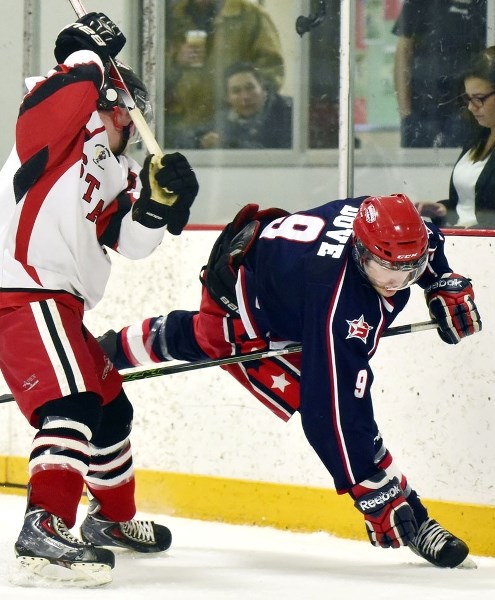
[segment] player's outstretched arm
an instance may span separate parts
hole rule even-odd
[[[194,319],[196,311],[174,310],[164,316],[152,317],[125,327],[119,331],[109,330],[98,339],[100,345],[118,370],[149,364],[176,360],[192,362],[208,358],[197,342],[194,329]]]
[[[161,328],[164,322],[164,317],[154,317],[125,327],[117,332],[111,328],[101,336],[97,338],[99,344],[107,356],[118,370],[169,360],[171,357],[163,354],[160,349],[160,344],[156,345],[157,352],[153,350],[154,344],[160,336]]]

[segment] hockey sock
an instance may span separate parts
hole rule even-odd
[[[87,488],[97,501],[100,506],[100,511],[103,516],[113,521],[126,521],[132,519],[136,511],[134,495],[135,485],[131,445],[127,437],[122,441],[107,447],[100,447],[90,444],[91,458],[89,469],[86,479]]]
[[[84,480],[89,464],[89,444],[88,439],[91,435],[91,430],[84,424],[66,417],[51,416],[44,419],[42,427],[35,437],[33,441],[29,462],[29,470],[31,490],[29,504],[40,506],[49,512],[63,519],[68,527],[72,527],[75,522],[78,504],[82,493]]]
[[[64,469],[50,469],[39,471],[30,478],[30,489],[28,501],[28,508],[32,506],[39,506],[48,512],[61,518],[69,529],[73,527],[76,521],[77,509],[82,494],[84,482],[83,478],[80,473],[75,472]]]

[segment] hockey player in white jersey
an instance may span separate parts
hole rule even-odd
[[[111,582],[114,554],[102,546],[121,547],[141,552],[159,552],[169,548],[172,535],[166,526],[135,520],[133,463],[129,439],[133,409],[122,388],[122,380],[83,323],[84,310],[94,307],[103,295],[111,267],[108,248],[134,260],[146,257],[160,245],[166,231],[178,236],[188,220],[190,207],[198,191],[198,182],[186,158],[178,153],[163,156],[155,175],[149,155],[142,168],[124,152],[135,128],[109,77],[109,65],[125,44],[125,36],[107,16],[92,12],[60,31],[55,44],[56,67],[45,77],[31,78],[21,106],[16,127],[15,146],[0,174],[0,369],[23,415],[37,431],[30,449],[28,499],[25,520],[14,549],[20,565],[28,568],[31,577],[42,576],[45,565],[56,564],[70,569],[89,585]],[[139,108],[145,113],[149,106],[146,88],[129,67],[118,63],[122,77]],[[82,540],[71,533],[84,484],[91,499],[88,515],[81,526]],[[172,200],[169,205],[159,202],[165,191]]]

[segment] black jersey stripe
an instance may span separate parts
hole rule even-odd
[[[70,391],[73,394],[78,393],[78,389],[75,377],[61,339],[59,335],[49,307],[47,301],[43,300],[39,302],[39,303],[45,322],[58,357],[62,366]]]

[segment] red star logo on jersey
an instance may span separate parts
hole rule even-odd
[[[374,328],[364,321],[364,315],[360,315],[362,316],[358,319],[356,319],[351,321],[347,320],[349,327],[348,334],[346,339],[353,338],[357,338],[362,340],[366,344],[367,339],[369,332]]]

